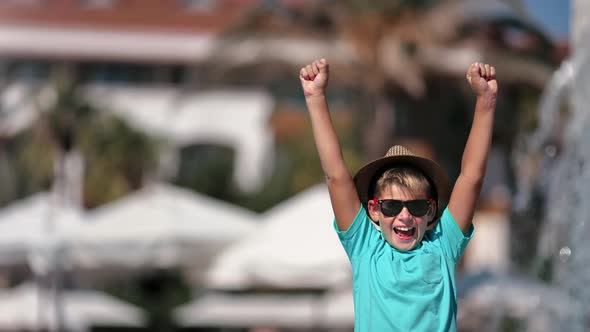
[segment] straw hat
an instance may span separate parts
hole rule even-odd
[[[408,149],[399,145],[390,148],[385,156],[368,163],[358,170],[354,177],[357,192],[362,203],[366,206],[368,200],[373,198],[374,187],[379,176],[388,169],[395,167],[412,167],[421,171],[428,179],[435,190],[435,197],[437,201],[437,211],[435,219],[439,218],[449,201],[450,195],[450,182],[448,177],[442,168],[435,162],[427,158],[416,156]]]

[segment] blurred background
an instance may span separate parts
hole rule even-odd
[[[298,77],[300,67],[318,58],[327,58],[331,66],[329,100],[333,118],[351,173],[397,143],[438,161],[455,180],[473,114],[475,99],[464,78],[469,64],[478,61],[496,65],[500,88],[493,145],[484,186],[474,222],[477,231],[457,271],[458,321],[460,331],[589,331],[590,264],[587,160],[590,122],[586,111],[590,90],[587,72],[590,46],[589,4],[581,0],[374,0],[0,0],[0,331],[223,331],[228,332],[353,331],[353,315],[350,266],[332,227],[332,213]]]

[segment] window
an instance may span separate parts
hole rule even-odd
[[[79,0],[80,3],[82,7],[90,9],[106,9],[115,7],[118,1],[119,0]]]
[[[0,67],[6,77],[7,77],[11,80],[33,80],[45,79],[49,77],[51,65],[47,61],[31,60],[9,60],[0,63]]]
[[[159,84],[178,84],[183,83],[186,79],[187,73],[185,67],[176,65],[157,65],[128,63],[106,62],[82,62],[77,64],[76,70],[77,70],[79,77],[82,82],[106,82],[120,84],[150,84],[154,83]]]
[[[218,4],[218,1],[214,0],[179,0],[180,6],[184,9],[192,11],[205,12],[213,12],[216,8]]]
[[[181,148],[179,152],[179,162],[176,176],[173,180],[174,183],[217,198],[230,197],[233,193],[231,192],[235,159],[235,154],[233,149],[225,146],[210,144],[195,144]]]

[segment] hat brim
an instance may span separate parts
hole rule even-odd
[[[421,171],[429,180],[435,188],[437,195],[437,212],[435,219],[439,218],[450,199],[450,182],[448,177],[440,166],[435,162],[429,159],[421,157],[409,155],[399,155],[379,158],[367,164],[357,171],[353,179],[361,202],[366,207],[367,202],[374,197],[368,197],[373,194],[370,191],[374,188],[371,188],[372,183],[377,181],[377,177],[387,170],[393,167],[401,167],[405,166],[415,168]]]

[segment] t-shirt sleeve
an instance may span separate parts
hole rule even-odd
[[[367,249],[367,245],[372,233],[377,232],[366,212],[366,209],[361,205],[359,210],[352,223],[347,230],[339,230],[336,220],[334,218],[334,227],[341,242],[348,256],[351,260],[355,257],[361,255],[363,251]]]
[[[446,208],[443,213],[439,222],[436,227],[435,231],[440,239],[442,247],[447,254],[455,263],[459,261],[463,254],[469,242],[472,238],[474,234],[474,227],[472,223],[466,234],[463,233],[448,208]]]

